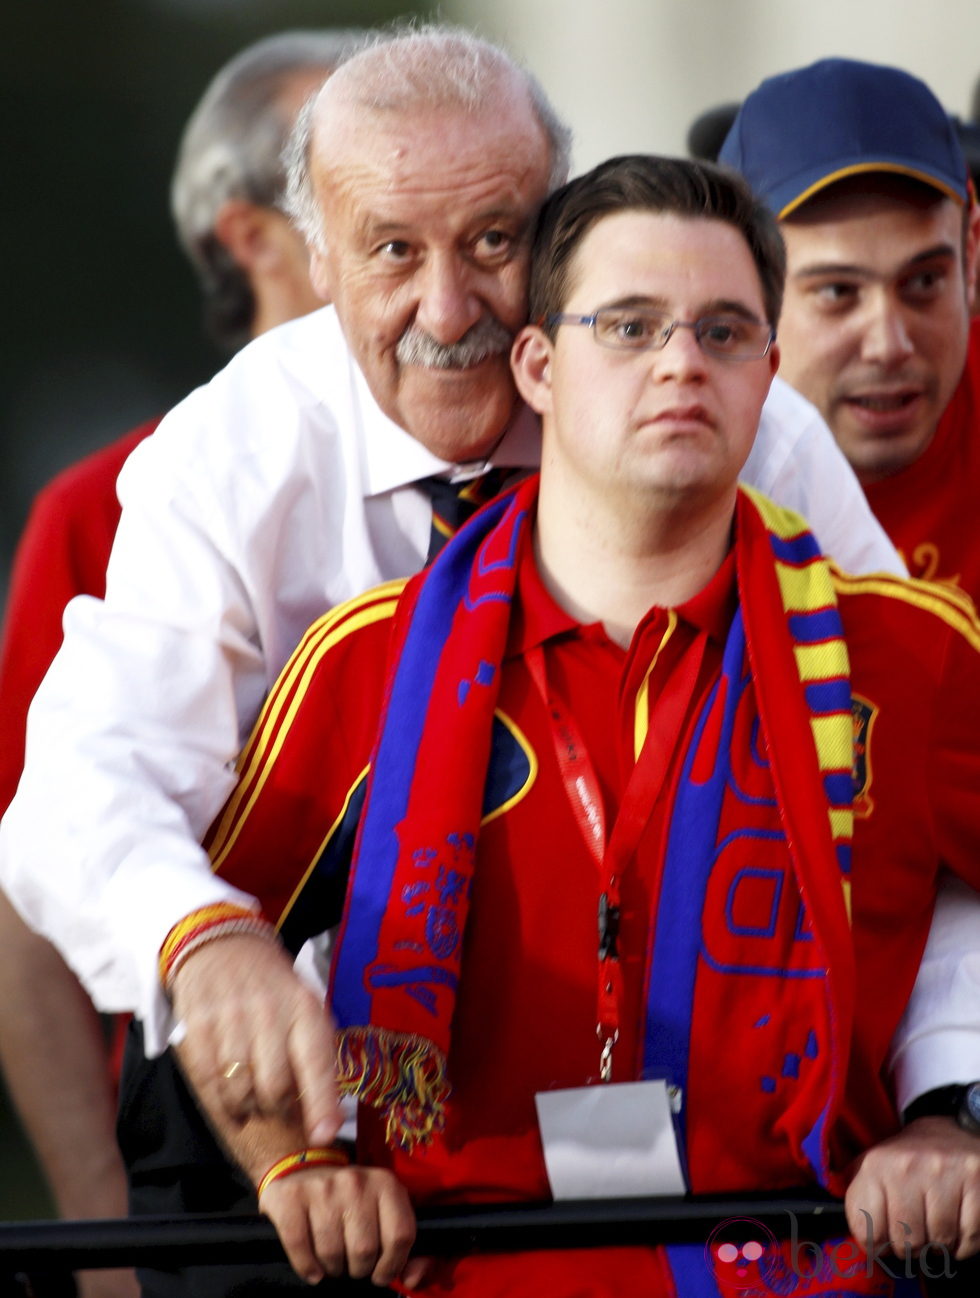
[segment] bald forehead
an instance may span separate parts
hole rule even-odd
[[[403,111],[420,108],[456,105],[473,108],[491,101],[501,95],[527,94],[528,78],[502,51],[485,43],[448,37],[385,42],[361,51],[340,65],[329,96],[324,98],[325,110],[343,101],[364,109]]]
[[[434,82],[422,87],[406,82],[397,87],[379,85],[374,79],[363,75],[352,80],[344,66],[321,87],[314,106],[311,141],[311,154],[321,168],[350,155],[355,137],[386,135],[396,139],[403,129],[406,136],[416,135],[415,126],[438,117],[451,121],[476,137],[497,131],[502,127],[531,142],[540,139],[547,145],[545,129],[540,121],[526,83],[515,69],[504,67],[496,69],[477,94],[454,93],[453,87]]]
[[[344,185],[353,177],[375,176],[375,183],[391,189],[425,187],[441,175],[450,189],[456,184],[463,186],[470,173],[485,174],[500,168],[502,181],[506,175],[533,191],[539,204],[547,193],[552,162],[550,142],[526,91],[476,107],[421,105],[411,112],[356,103],[343,96],[335,100],[326,97],[332,85],[329,81],[322,91],[316,107],[326,106],[326,113],[315,115],[310,148],[311,175],[322,201],[325,197],[325,186]]]

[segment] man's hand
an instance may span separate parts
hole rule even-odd
[[[79,1298],[140,1298],[140,1289],[133,1270],[90,1270],[77,1273],[75,1278]]]
[[[392,1172],[384,1169],[353,1166],[345,1167],[311,1168],[271,1183],[263,1192],[259,1208],[273,1221],[294,1271],[313,1285],[327,1275],[335,1277],[348,1273],[355,1278],[369,1278],[380,1287],[399,1279],[406,1288],[413,1288],[421,1282],[427,1265],[425,1259],[408,1259],[416,1232],[415,1218],[407,1193]]]
[[[849,1227],[856,1240],[864,1246],[870,1231],[862,1210],[870,1216],[876,1248],[890,1241],[894,1252],[903,1257],[907,1245],[914,1255],[928,1243],[945,1246],[956,1259],[965,1259],[980,1250],[980,1138],[961,1129],[951,1117],[925,1117],[915,1120],[897,1134],[862,1154],[851,1167],[852,1179],[844,1199]]]
[[[297,976],[286,953],[274,943],[255,935],[239,934],[220,937],[190,954],[176,972],[172,988],[174,1010],[186,1033],[177,1051],[182,1067],[205,1108],[219,1128],[243,1122],[254,1114],[292,1120],[299,1111],[309,1145],[330,1145],[341,1123],[335,1084],[334,1025],[323,1003]]]

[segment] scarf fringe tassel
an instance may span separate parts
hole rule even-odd
[[[387,1118],[386,1137],[388,1145],[408,1151],[430,1142],[433,1134],[442,1130],[445,1120],[445,1106],[449,1093],[445,1057],[430,1040],[420,1036],[409,1036],[381,1028],[361,1026],[343,1029],[336,1034],[338,1081],[340,1092],[385,1113]]]

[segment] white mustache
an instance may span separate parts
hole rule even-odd
[[[396,344],[396,358],[399,364],[441,369],[466,369],[489,357],[509,351],[512,341],[511,333],[498,321],[490,316],[483,316],[462,338],[451,344],[441,344],[417,324],[410,324]]]

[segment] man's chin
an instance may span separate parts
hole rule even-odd
[[[933,432],[914,427],[894,428],[886,432],[871,433],[865,428],[858,429],[841,427],[834,429],[836,439],[849,462],[861,481],[873,482],[900,472],[918,460],[932,440]]]
[[[404,384],[400,403],[404,427],[433,453],[448,461],[462,462],[483,457],[491,452],[506,429],[518,402],[517,393],[510,381],[507,368],[508,381],[504,385],[499,376],[488,384],[485,373],[479,376],[475,370],[442,373],[457,377],[455,382]]]

